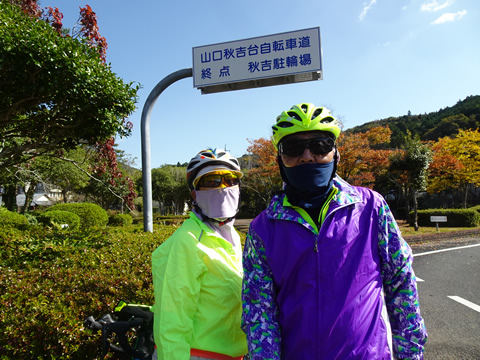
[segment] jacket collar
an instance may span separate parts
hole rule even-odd
[[[332,199],[328,210],[328,214],[337,210],[338,209],[361,201],[361,198],[356,188],[346,182],[337,175],[333,180],[333,186],[339,190]],[[282,193],[274,196],[266,210],[267,217],[271,219],[284,220],[289,220],[305,224],[307,227],[311,227],[308,224],[292,206],[286,205],[288,202],[285,202],[286,194]]]

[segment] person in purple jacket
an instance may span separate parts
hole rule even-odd
[[[284,185],[283,191],[273,197],[268,207],[251,222],[243,254],[244,275],[242,293],[243,306],[242,327],[247,336],[250,359],[300,359],[332,359],[422,359],[427,335],[423,319],[420,313],[416,281],[412,266],[412,251],[402,237],[396,222],[384,198],[376,192],[367,188],[351,186],[336,175],[339,156],[335,143],[340,133],[340,122],[325,108],[306,103],[296,105],[279,115],[273,128],[272,142],[278,151],[278,162]]]

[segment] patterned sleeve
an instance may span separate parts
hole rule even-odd
[[[250,359],[255,360],[263,359],[274,360],[280,359],[280,328],[277,320],[278,314],[275,299],[272,275],[269,267],[266,261],[265,250],[260,239],[255,235],[254,231],[250,228],[245,244],[243,255],[244,276],[242,292],[242,304],[243,308],[242,321],[242,330],[246,332]]]
[[[411,249],[402,237],[397,224],[386,202],[383,199],[379,214],[379,244],[382,261],[382,273],[387,309],[392,329],[394,354],[397,359],[405,359],[418,360],[423,359],[424,345],[428,336],[420,312],[416,280],[412,266],[413,258]]]

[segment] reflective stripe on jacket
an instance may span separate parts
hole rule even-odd
[[[422,359],[426,333],[419,310],[415,276],[411,267],[412,258],[411,250],[402,237],[395,221],[383,197],[369,189],[351,186],[338,177],[333,181],[337,192],[331,201],[319,230],[290,205],[284,195],[275,196],[267,209],[252,221],[246,241],[243,258],[245,276],[243,288],[243,313],[242,326],[247,334],[251,359],[391,359],[389,327],[393,334],[393,352],[398,359]]]
[[[241,245],[239,241],[236,247],[218,235],[191,211],[190,216],[175,233],[155,250],[152,256],[152,268],[155,298],[154,313],[154,333],[158,359],[174,360],[179,359],[189,359],[191,348],[223,354],[235,357],[244,355],[247,351],[245,335],[240,328],[241,310],[241,285],[243,273],[241,262]]]

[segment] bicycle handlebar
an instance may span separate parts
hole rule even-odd
[[[84,321],[86,328],[97,331],[102,331],[103,358],[107,354],[110,349],[116,352],[129,354],[131,356],[141,359],[146,359],[150,355],[143,351],[134,349],[129,343],[126,334],[127,331],[133,328],[143,325],[144,320],[140,318],[133,318],[127,321],[114,320],[109,313],[97,321],[93,316],[90,316]],[[110,343],[108,339],[111,333],[116,333],[120,347]]]

